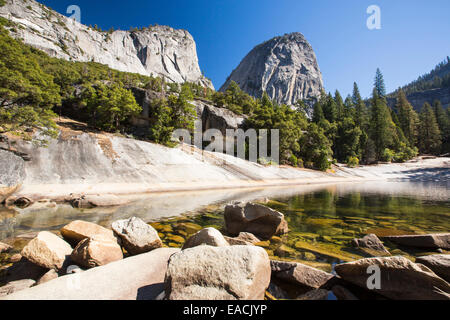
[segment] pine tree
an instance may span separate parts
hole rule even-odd
[[[425,103],[420,114],[419,140],[419,149],[422,153],[431,154],[439,154],[441,145],[441,135],[437,121],[435,115],[431,106],[427,103]]]
[[[379,68],[377,68],[376,74],[374,82],[374,86],[376,90],[379,97],[382,98],[386,96],[386,89],[385,87],[384,78]]]
[[[411,105],[408,101],[405,94],[402,89],[399,89],[397,93],[397,102],[396,107],[398,114],[398,119],[400,127],[402,131],[410,146],[412,147],[416,145],[417,141],[418,116]]]
[[[377,88],[374,88],[373,95],[371,102],[370,136],[374,144],[375,150],[376,160],[382,160],[386,149],[388,149],[392,145],[395,126],[392,120],[391,115],[389,109],[386,104],[386,100],[378,95],[378,91]]]

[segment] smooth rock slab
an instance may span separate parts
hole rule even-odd
[[[272,277],[276,279],[284,281],[299,287],[304,290],[309,290],[318,289],[324,287],[332,281],[335,277],[331,274],[323,271],[300,263],[279,261],[275,260],[270,261],[272,273]]]
[[[235,236],[242,232],[248,232],[264,240],[270,239],[273,235],[280,235],[288,232],[288,226],[283,214],[270,208],[259,204],[249,203],[235,203],[237,204],[226,205],[224,214],[226,230],[231,236]]]
[[[182,249],[183,250],[201,245],[206,245],[218,247],[229,246],[229,244],[221,233],[221,232],[214,228],[205,228],[190,237],[185,243]]]
[[[167,268],[167,262],[170,256],[180,250],[178,249],[160,248],[144,254],[127,258],[125,259],[79,273],[63,276],[46,283],[16,293],[3,298],[6,300],[137,300],[151,300],[156,298],[164,289],[164,278]]]
[[[159,237],[157,231],[151,226],[147,224],[142,220],[136,217],[124,220],[119,220],[112,223],[112,228],[115,234],[121,239],[122,245],[131,255],[134,255],[144,253],[162,247],[162,242]]]
[[[199,246],[187,249],[175,254],[170,258],[166,276],[166,297],[170,300],[264,300],[265,289],[269,286],[271,272],[269,259],[265,249],[253,246],[230,246],[224,247]]]
[[[82,240],[88,238],[96,236],[101,236],[109,238],[113,241],[117,241],[112,231],[94,223],[89,222],[85,221],[77,220],[72,222],[60,229],[60,232],[64,239],[72,245],[75,246]]]
[[[437,255],[432,255],[420,257],[416,258],[416,262],[424,265],[429,268],[439,276],[448,282],[450,282],[450,254],[439,254]]]
[[[109,263],[123,259],[123,255],[121,247],[117,243],[112,241],[108,238],[104,238],[100,236],[94,236],[94,237],[85,239],[79,242],[77,246],[73,251],[71,255],[71,260],[83,267],[88,268],[92,268],[108,264]]]
[[[46,231],[41,232],[22,249],[21,255],[30,261],[44,268],[60,270],[72,252],[71,246],[65,241],[54,234]]]
[[[412,235],[390,236],[382,237],[383,240],[387,240],[400,245],[411,247],[437,249],[442,248],[440,249],[450,250],[450,233],[443,233],[441,234],[434,234],[416,235]]]
[[[336,265],[335,270],[340,277],[367,290],[367,279],[373,275],[373,271],[368,273],[369,266],[378,266],[380,270],[380,289],[373,289],[372,291],[391,299],[402,300],[450,300],[450,284],[439,277],[428,268],[420,264],[416,264],[401,256],[393,256],[395,257],[369,258],[347,263]]]
[[[31,279],[23,279],[25,280],[20,280],[11,282],[7,284],[4,286],[0,287],[0,297],[6,296],[19,291],[29,288],[35,284],[35,281]]]

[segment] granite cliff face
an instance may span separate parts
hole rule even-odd
[[[242,89],[251,95],[257,97],[261,97],[264,91],[273,99],[280,103],[291,105],[295,104],[298,100],[313,99],[319,96],[323,87],[322,76],[312,47],[301,33],[292,33],[286,35],[274,38],[257,46],[246,56],[235,70],[234,70],[219,91],[225,91],[228,87],[231,81],[235,81]]]
[[[186,30],[178,30],[165,26],[156,26],[139,31],[115,31],[111,33],[96,31],[52,10],[33,0],[6,0],[6,4],[0,8],[0,16],[9,19],[17,25],[11,31],[12,37],[21,38],[27,44],[44,51],[51,56],[68,60],[83,62],[92,61],[105,64],[114,69],[121,71],[164,77],[166,81],[181,83],[185,81],[199,83],[205,86],[213,88],[212,83],[202,75],[198,62],[195,40]]]

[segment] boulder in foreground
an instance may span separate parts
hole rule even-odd
[[[76,246],[81,240],[95,236],[101,236],[110,238],[113,242],[117,240],[114,236],[113,231],[91,222],[77,220],[72,222],[61,228],[60,232],[64,239],[72,245]]]
[[[121,247],[117,243],[112,241],[108,238],[104,238],[99,236],[94,236],[94,237],[85,239],[79,242],[79,243],[73,251],[71,255],[71,259],[76,263],[83,267],[88,268],[92,268],[100,266],[105,265],[112,262],[123,259],[123,255]]]
[[[29,288],[35,284],[35,281],[31,279],[22,279],[24,280],[20,280],[14,281],[9,283],[4,286],[0,287],[0,297],[1,297],[12,294],[12,293],[20,291]]]
[[[167,262],[170,256],[180,250],[178,249],[160,248],[147,253],[131,257],[79,273],[66,275],[34,287],[1,298],[7,300],[154,300],[164,289],[164,278],[167,266]]]
[[[416,258],[416,263],[423,264],[429,268],[439,276],[448,282],[450,282],[450,254],[438,254],[436,255],[432,255],[420,257]]]
[[[187,249],[175,254],[170,258],[166,276],[166,297],[170,300],[264,300],[265,289],[269,286],[271,272],[269,259],[265,250],[255,246],[230,246],[224,247],[199,246]]]
[[[450,233],[442,233],[440,234],[411,235],[391,236],[382,237],[383,240],[387,240],[400,245],[404,246],[420,248],[437,249],[441,249],[450,250]]]
[[[51,232],[45,231],[41,232],[24,247],[21,253],[21,255],[30,261],[44,268],[60,270],[63,266],[73,250],[68,243]]]
[[[273,235],[280,235],[288,232],[288,226],[283,214],[266,206],[260,204],[248,203],[237,203],[235,204],[227,205],[224,212],[225,224],[227,232],[232,236],[236,236],[242,232],[249,232],[264,240],[270,239]]]
[[[347,263],[336,265],[335,270],[340,277],[347,281],[357,285],[368,290],[367,282],[373,284],[372,278],[374,271],[370,271],[368,268],[375,265],[379,268],[380,282],[379,288],[371,290],[391,299],[402,300],[450,300],[450,284],[439,277],[428,268],[420,264],[416,264],[401,256],[393,256],[395,257],[373,258],[369,258]]]
[[[115,233],[121,240],[123,246],[131,255],[135,255],[147,252],[162,247],[162,242],[159,237],[157,231],[152,227],[137,217],[133,217],[125,220],[119,220],[112,223],[112,228]]]
[[[214,228],[205,228],[190,237],[185,243],[182,249],[186,249],[194,247],[201,245],[206,245],[218,247],[229,246],[229,243],[225,239],[221,232]]]

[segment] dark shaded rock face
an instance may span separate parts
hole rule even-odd
[[[293,33],[274,38],[257,46],[245,57],[237,68],[230,75],[219,91],[225,91],[233,80],[245,91],[252,96],[261,97],[264,91],[273,99],[280,103],[291,105],[295,104],[298,99],[302,100],[316,98],[320,95],[323,85],[322,76],[312,47],[301,33]]]
[[[450,88],[443,88],[441,89],[433,89],[420,92],[413,93],[407,96],[408,101],[409,101],[416,111],[420,111],[425,103],[426,102],[432,105],[435,100],[439,100],[444,108],[450,108]],[[393,107],[396,105],[397,99],[395,98],[389,98],[387,99],[389,107]]]

